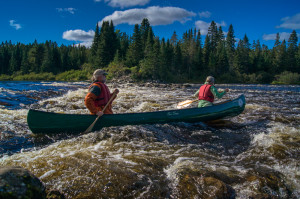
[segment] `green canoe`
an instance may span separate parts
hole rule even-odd
[[[207,121],[236,116],[242,113],[245,107],[245,98],[243,94],[237,98],[226,103],[202,108],[189,108],[183,109],[152,112],[132,113],[128,113],[108,115],[102,115],[93,128],[93,131],[99,130],[104,127],[116,126],[131,125],[150,124],[174,122],[194,122]],[[47,112],[29,109],[27,120],[30,130],[35,134],[60,133],[82,133],[93,123],[96,118],[96,115],[78,114],[66,114]]]

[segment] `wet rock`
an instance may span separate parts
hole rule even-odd
[[[264,169],[259,170],[261,171],[257,171],[257,175],[248,175],[246,179],[250,186],[250,189],[256,193],[251,197],[254,198],[284,198],[288,199],[293,197],[290,194],[291,192],[286,185],[277,172],[271,171]]]
[[[230,198],[234,198],[235,194],[234,190],[228,185],[226,184],[222,181],[213,177],[208,176],[206,177],[200,173],[198,172],[190,172],[180,176],[179,182],[177,187],[175,189],[174,194],[175,198],[202,198],[209,199]]]
[[[24,169],[21,167],[1,167],[0,170],[0,198],[11,199],[27,198],[36,199],[41,199],[46,198],[46,195],[45,188],[41,181],[30,172],[28,170]]]

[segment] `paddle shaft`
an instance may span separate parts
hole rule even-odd
[[[88,133],[91,132],[91,131],[93,128],[97,121],[101,116],[98,116],[95,120],[84,132],[84,133]],[[104,114],[104,112],[108,106],[112,101],[116,95],[116,93],[113,93],[112,97],[111,97],[105,106],[102,111]]]

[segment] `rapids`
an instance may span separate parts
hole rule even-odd
[[[21,166],[31,171],[48,187],[60,190],[68,198],[247,198],[251,197],[300,198],[300,86],[253,85],[233,84],[220,84],[215,87],[222,89],[229,88],[230,92],[219,101],[233,99],[243,93],[246,98],[246,108],[242,114],[234,118],[204,123],[175,123],[104,128],[100,131],[79,136],[69,135],[34,135],[27,127],[26,116],[29,108],[47,111],[77,114],[89,114],[83,103],[89,83],[85,82],[68,83],[58,82],[0,82],[0,166]],[[160,84],[108,83],[110,89],[119,88],[120,92],[113,104],[115,113],[156,111],[175,109],[178,102],[193,98],[193,94],[199,88],[200,84]]]

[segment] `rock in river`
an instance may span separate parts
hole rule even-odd
[[[46,195],[45,188],[42,182],[30,172],[28,170],[24,169],[21,167],[1,167],[0,170],[0,199],[23,198],[41,199],[46,198]]]

